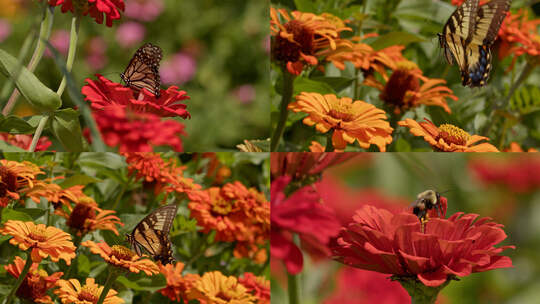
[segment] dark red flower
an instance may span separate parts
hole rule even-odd
[[[101,110],[107,107],[114,106],[119,106],[128,108],[135,112],[142,113],[152,113],[164,117],[168,117],[179,116],[183,118],[190,118],[190,114],[186,109],[186,105],[180,102],[189,98],[184,91],[178,91],[178,87],[172,86],[165,90],[160,90],[160,97],[156,98],[153,94],[144,89],[135,95],[135,93],[132,89],[111,81],[99,74],[96,74],[98,80],[86,79],[87,84],[82,89],[82,93],[86,96],[85,100],[90,101],[92,108]]]
[[[179,153],[183,151],[182,141],[179,136],[185,134],[184,129],[184,125],[174,120],[170,120],[162,121],[160,117],[154,114],[148,113],[136,113],[119,106],[111,106],[101,110],[96,110],[93,114],[103,139],[108,146],[114,147],[119,146],[119,152],[152,152],[154,146],[169,146]]]
[[[502,184],[507,186],[511,191],[521,193],[532,191],[536,190],[540,188],[540,157],[533,155],[525,155],[518,158],[503,159],[495,158],[476,158],[471,160],[469,164],[469,168],[480,181],[486,185],[493,184]]]
[[[440,286],[453,276],[463,277],[475,272],[480,272],[498,268],[512,267],[512,262],[509,257],[498,255],[504,250],[516,246],[493,247],[507,237],[502,229],[503,225],[495,223],[486,217],[479,219],[477,214],[466,214],[459,212],[447,219],[441,218],[431,218],[425,225],[424,233],[421,232],[420,222],[416,216],[410,212],[404,212],[395,214],[383,209],[379,209],[371,206],[364,206],[356,212],[353,223],[342,229],[336,245],[332,248],[336,260],[353,267],[394,275],[401,278],[417,278],[425,285],[431,287]]]
[[[296,274],[302,270],[303,266],[303,259],[301,251],[292,240],[292,234],[299,234],[302,241],[312,243],[314,247],[328,244],[331,238],[336,236],[339,230],[340,225],[334,213],[330,208],[320,203],[320,199],[318,194],[313,187],[307,186],[295,191],[291,196],[286,197],[284,190],[292,179],[288,176],[284,176],[276,179],[272,182],[271,189],[271,255],[276,258],[283,260],[289,273]]]
[[[333,292],[327,299],[322,302],[325,304],[353,304],[374,303],[383,304],[406,303],[410,302],[410,297],[407,292],[401,286],[398,282],[388,280],[388,275],[347,267],[342,267],[335,276],[335,284],[336,288]]]
[[[83,15],[90,15],[99,24],[103,24],[104,14],[106,18],[106,25],[111,28],[113,20],[121,19],[120,11],[125,11],[125,5],[123,0],[48,0],[49,5],[54,6],[62,6],[61,9],[62,13],[69,11],[73,13],[78,10]]]
[[[328,167],[333,166],[355,157],[358,153],[345,153],[329,152],[325,153],[309,152],[284,152],[280,153],[271,153],[271,173],[273,178],[285,175],[291,176],[294,179],[302,179],[307,176],[319,174]]]
[[[32,136],[25,134],[18,134],[0,133],[0,140],[4,141],[11,145],[19,147],[26,150],[30,147],[32,140]],[[35,151],[45,151],[53,143],[45,135],[38,140]]]

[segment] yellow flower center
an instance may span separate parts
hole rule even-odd
[[[78,300],[83,301],[87,301],[93,303],[97,303],[97,302],[99,298],[99,290],[97,287],[85,285],[81,289],[81,290],[78,295]]]
[[[418,67],[414,62],[403,60],[405,61],[400,61],[396,63],[397,69],[400,70],[413,70],[418,68]]]
[[[113,255],[117,258],[123,260],[131,260],[135,253],[129,249],[123,246],[119,245],[114,245],[111,247],[112,251],[112,255]]]
[[[351,121],[354,119],[354,115],[351,104],[347,104],[339,102],[334,104],[333,104],[331,109],[329,110],[328,114],[332,117],[346,122]]]
[[[212,212],[218,214],[222,215],[226,215],[230,213],[231,212],[233,207],[233,203],[226,200],[225,199],[217,198],[214,202],[212,206]]]
[[[443,124],[439,126],[440,134],[435,138],[437,141],[441,138],[447,143],[453,143],[457,145],[466,145],[466,144],[470,137],[468,133],[460,128],[450,124]]]
[[[42,242],[46,241],[47,239],[46,227],[44,225],[42,226],[35,226],[33,230],[31,232],[30,230],[29,236],[30,238],[37,241]]]

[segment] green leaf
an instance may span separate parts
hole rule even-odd
[[[45,214],[46,212],[46,210],[45,209],[37,208],[23,208],[19,209],[15,209],[14,211],[21,212],[26,214],[32,218],[32,220],[35,220],[39,218]]]
[[[21,94],[39,113],[48,112],[58,109],[62,103],[60,96],[46,86],[31,72],[25,67],[20,65],[17,59],[0,48],[0,73],[4,74],[7,77],[11,77],[14,81],[17,88]]]
[[[396,152],[409,152],[411,151],[411,147],[408,141],[402,138],[399,138],[397,141],[395,146]]]
[[[90,262],[87,256],[82,254],[78,254],[80,255],[77,255],[77,268],[79,273],[83,274],[87,274],[89,273],[91,268],[90,266]]]
[[[102,180],[83,174],[75,174],[63,180],[59,185],[64,189],[77,185],[88,185],[88,184],[100,182]]]
[[[312,0],[294,0],[295,6],[296,6],[296,10],[303,12],[306,12],[317,13],[317,11],[314,4]]]
[[[24,134],[33,133],[35,129],[35,126],[33,126],[29,123],[23,119],[19,117],[10,115],[6,117],[4,116],[0,116],[0,132],[6,132],[12,134]]]
[[[3,210],[2,208],[2,223],[4,223],[9,220],[14,220],[25,221],[25,222],[29,221],[33,221],[32,217],[29,215],[23,212],[18,211],[11,209],[4,208]]]
[[[80,155],[78,161],[79,165],[97,168],[106,168],[116,170],[126,167],[126,164],[123,156],[113,153],[103,153],[89,152],[85,152]]]
[[[54,116],[51,116],[50,121],[51,130],[54,135],[60,142],[64,148],[68,151],[80,151],[84,150],[84,146],[82,138],[82,134],[80,125],[78,117],[79,117],[79,113],[73,109],[63,109],[54,112]]]
[[[335,94],[335,92],[330,85],[324,82],[316,81],[303,77],[297,77],[294,82],[294,91],[293,96],[297,95],[302,92],[314,92],[322,94]]]
[[[167,285],[166,280],[164,276],[160,274],[161,275],[154,275],[150,277],[144,277],[140,279],[134,281],[124,276],[117,277],[117,282],[122,284],[126,287],[134,290],[147,291],[154,292],[165,287]]]
[[[354,82],[355,78],[341,77],[312,77],[311,79],[313,80],[322,82],[326,83],[332,87],[334,91],[339,92],[345,89],[351,85]]]
[[[425,40],[420,37],[410,33],[406,32],[390,32],[390,33],[380,36],[370,45],[376,50],[380,50],[394,45],[406,45],[410,43],[417,42],[421,42]]]

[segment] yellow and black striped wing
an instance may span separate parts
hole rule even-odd
[[[143,219],[134,229],[131,234],[127,236],[128,240],[135,251],[140,257],[142,254],[142,249],[148,252],[154,259],[162,262],[162,264],[166,264],[174,262],[174,258],[172,256],[171,244],[168,235],[172,226],[173,221],[176,215],[177,210],[177,206],[173,204],[161,207],[157,209]]]
[[[120,76],[127,86],[137,91],[138,91],[144,88],[159,98],[160,94],[160,86],[159,65],[162,58],[162,51],[160,47],[150,43],[146,43],[138,49],[126,68],[126,70]]]

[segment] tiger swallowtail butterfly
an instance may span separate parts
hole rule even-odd
[[[160,96],[160,86],[159,65],[162,58],[162,52],[161,48],[150,43],[146,43],[138,49],[126,68],[126,70],[120,75],[122,80],[126,83],[126,86],[138,92],[139,91],[144,88],[155,95],[158,99]]]
[[[166,264],[173,263],[175,260],[172,255],[171,243],[168,236],[177,212],[177,205],[172,204],[158,208],[148,215],[136,225],[131,234],[126,234],[127,240],[138,255],[142,255],[141,247],[150,254],[154,260],[159,261],[164,265]]]
[[[442,34],[438,34],[440,46],[444,49],[444,54],[449,65],[456,61],[461,71],[461,77],[463,86],[476,87],[483,86],[486,84],[491,68],[491,47],[496,39],[500,27],[510,7],[511,0],[493,0],[480,6],[478,0],[466,0],[462,5],[458,7],[448,20],[443,28]]]

